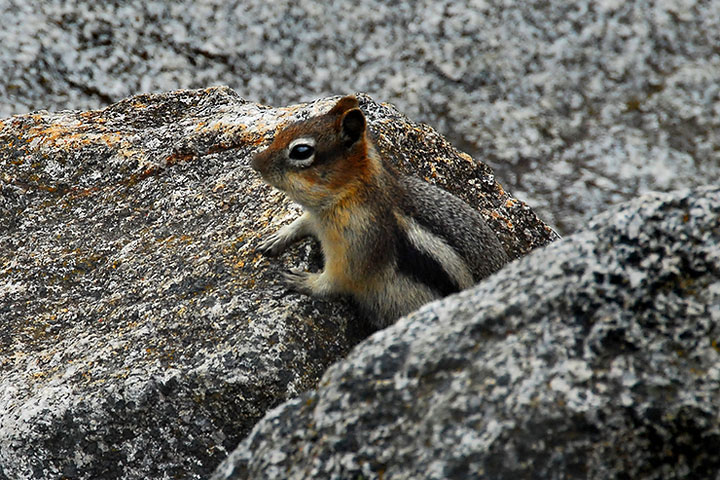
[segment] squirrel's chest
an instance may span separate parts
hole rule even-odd
[[[325,260],[325,272],[333,281],[336,285],[347,291],[352,292],[367,288],[372,281],[377,265],[370,265],[368,258],[373,256],[372,252],[377,246],[368,241],[368,230],[374,227],[368,224],[363,211],[356,211],[341,219],[335,219],[331,226],[319,229],[318,236],[322,247]]]
[[[353,246],[350,240],[341,229],[334,228],[322,231],[319,236],[325,261],[325,273],[332,278],[335,283],[351,290],[355,275],[351,271],[353,263],[352,254]]]

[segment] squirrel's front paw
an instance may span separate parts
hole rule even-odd
[[[265,239],[260,242],[257,247],[258,250],[267,255],[275,256],[281,253],[285,248],[287,244],[284,236],[279,233],[281,232],[277,232],[270,235]]]
[[[283,274],[286,284],[292,289],[298,292],[318,297],[332,297],[343,292],[338,290],[326,272],[318,273],[314,273],[303,271],[299,269],[293,268]]]
[[[286,284],[293,290],[299,293],[310,295],[315,293],[313,286],[319,274],[304,271],[294,268],[282,273]]]

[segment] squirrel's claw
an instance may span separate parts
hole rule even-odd
[[[285,283],[293,290],[297,292],[309,295],[312,294],[311,280],[314,274],[295,268],[294,268],[282,273]]]
[[[281,253],[285,246],[284,239],[277,233],[272,234],[258,244],[257,249],[264,254],[271,256],[275,256]]]

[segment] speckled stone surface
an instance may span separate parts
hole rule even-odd
[[[221,466],[212,479],[395,479],[607,479],[614,478],[643,479],[720,478],[720,243],[720,186],[641,197],[596,217],[585,230],[517,260],[473,289],[427,306],[366,340],[325,374],[318,388],[271,411]]]
[[[40,109],[94,109],[137,93],[228,85],[244,97],[272,105],[283,105],[360,90],[394,104],[413,119],[428,123],[459,147],[491,165],[515,195],[531,204],[547,222],[565,235],[583,226],[592,215],[647,190],[670,190],[720,182],[720,5],[714,0],[644,1],[595,0],[526,2],[501,0],[423,0],[396,2],[381,0],[318,2],[314,0],[175,0],[130,0],[119,2],[44,0],[41,8],[21,0],[0,0],[0,117]]]
[[[314,386],[325,369],[368,333],[349,304],[341,301],[321,301],[288,292],[278,279],[288,267],[320,269],[321,255],[313,242],[303,242],[278,258],[266,258],[254,250],[261,237],[298,216],[299,208],[271,189],[249,167],[250,155],[283,124],[327,111],[337,98],[277,109],[247,102],[226,87],[131,97],[100,111],[39,112],[0,120],[0,452],[0,479],[87,479],[206,478],[269,408]],[[382,148],[401,168],[445,185],[481,209],[515,257],[556,237],[527,207],[504,191],[486,166],[457,151],[430,127],[412,123],[390,106],[359,97]]]

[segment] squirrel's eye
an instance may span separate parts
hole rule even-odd
[[[315,139],[311,137],[301,137],[294,140],[289,144],[287,154],[290,166],[291,165],[298,168],[306,168],[312,165],[314,161],[315,149]]]
[[[313,146],[306,144],[297,144],[290,150],[289,157],[294,160],[305,160],[309,158],[313,155],[315,150]]]

